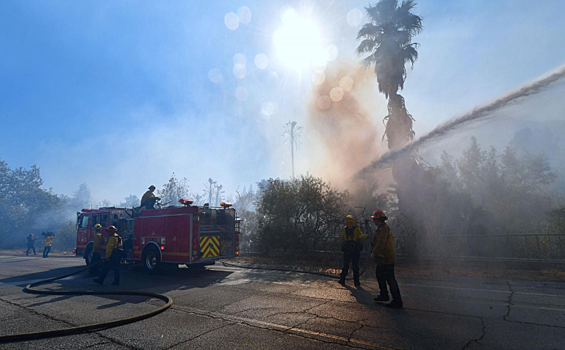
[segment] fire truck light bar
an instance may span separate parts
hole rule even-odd
[[[189,206],[193,204],[194,200],[181,198],[178,202],[184,205],[185,205]]]

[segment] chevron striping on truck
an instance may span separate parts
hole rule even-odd
[[[219,249],[220,243],[219,236],[206,236],[200,238],[200,247],[202,255],[202,258],[206,258],[217,257],[219,254]]]

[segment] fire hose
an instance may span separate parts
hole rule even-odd
[[[80,270],[69,274],[39,281],[34,283],[29,284],[24,288],[24,292],[32,294],[49,295],[116,295],[139,296],[144,296],[161,300],[165,302],[164,305],[152,311],[137,315],[132,317],[124,318],[112,321],[49,331],[28,333],[0,336],[0,343],[35,340],[39,339],[77,334],[87,332],[107,329],[136,322],[152,317],[162,312],[171,307],[173,303],[173,299],[168,296],[160,294],[148,292],[130,291],[52,291],[32,289],[34,287],[68,277],[85,271],[103,261],[99,261]]]
[[[321,276],[335,279],[339,279],[341,276],[319,272],[304,270],[293,269],[287,268],[265,267],[261,266],[255,266],[235,264],[227,263],[225,261],[221,261],[222,264],[227,267],[233,267],[247,269],[256,269],[272,271],[292,272],[299,273],[309,274]],[[366,271],[367,265],[365,264],[363,269],[358,276],[361,276]],[[345,280],[351,280],[354,278],[349,277]]]
[[[171,307],[173,303],[173,299],[168,296],[160,294],[148,292],[130,291],[51,291],[32,289],[34,287],[72,276],[88,270],[94,266],[103,262],[103,260],[79,270],[65,275],[39,281],[26,285],[24,292],[32,294],[47,295],[72,295],[76,296],[85,295],[113,295],[146,296],[152,298],[159,299],[165,302],[166,304],[152,311],[131,317],[105,322],[50,331],[25,333],[10,335],[0,336],[0,343],[36,340],[46,338],[71,335],[88,332],[107,329],[140,321],[154,316],[162,312]],[[312,271],[282,268],[253,266],[227,263],[222,260],[222,264],[227,267],[233,267],[247,269],[256,269],[274,271],[292,272],[316,275],[330,278],[339,279],[339,276],[330,274]],[[360,277],[366,270],[366,264],[360,274]],[[353,278],[345,278],[350,281]]]

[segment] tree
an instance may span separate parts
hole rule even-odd
[[[190,188],[188,184],[188,179],[186,178],[180,179],[182,180],[177,179],[175,173],[173,172],[171,177],[167,183],[163,185],[163,189],[157,192],[163,204],[167,205],[176,205],[179,199],[184,198],[188,198],[190,195]]]
[[[131,195],[131,194],[127,197],[125,197],[124,202],[122,202],[118,205],[121,207],[136,207],[140,206],[140,199],[135,195]]]
[[[53,220],[47,221],[42,220],[46,213],[60,208],[62,204],[61,198],[52,193],[51,189],[47,190],[42,188],[43,182],[41,178],[39,168],[34,165],[27,169],[22,168],[10,169],[7,163],[0,159],[0,247],[9,248],[17,246],[24,246],[24,237],[40,228],[46,229],[54,224]]]
[[[409,61],[413,66],[418,57],[417,43],[412,43],[412,38],[422,30],[422,19],[411,12],[416,6],[415,0],[403,0],[399,6],[397,0],[381,0],[376,4],[365,7],[370,21],[359,30],[357,39],[364,38],[357,48],[357,53],[361,55],[368,54],[362,62],[368,67],[374,65],[374,70],[377,77],[379,91],[383,93],[388,100],[388,116],[385,117],[386,123],[386,134],[389,149],[394,150],[401,148],[415,135],[412,129],[413,118],[406,110],[404,98],[398,94],[398,90],[403,88],[407,73],[405,66]]]
[[[258,216],[257,229],[257,246],[259,250],[266,251],[278,250],[291,251],[312,251],[320,249],[335,249],[339,244],[339,234],[345,217],[348,213],[353,211],[351,196],[348,192],[341,192],[319,178],[308,175],[286,181],[278,179],[269,179],[265,185],[259,184],[260,189],[257,201],[257,212]]]
[[[92,199],[90,190],[86,183],[82,183],[79,187],[74,193],[72,198],[70,204],[73,208],[73,209],[78,211],[82,209],[87,209],[91,207],[92,203]]]

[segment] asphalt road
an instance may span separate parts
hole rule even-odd
[[[405,308],[401,310],[391,310],[373,302],[377,287],[372,272],[362,277],[362,289],[341,286],[334,280],[314,275],[212,266],[204,271],[196,272],[181,268],[155,276],[149,276],[137,269],[124,270],[121,287],[111,286],[112,273],[104,286],[95,285],[90,279],[80,275],[42,288],[72,290],[141,290],[167,294],[173,298],[175,303],[172,308],[157,316],[137,323],[87,334],[18,343],[0,344],[0,349],[273,349],[333,349],[352,348],[403,349],[565,349],[565,283],[551,283],[458,277],[430,277],[398,276]],[[40,296],[22,293],[22,286],[33,281],[64,274],[83,266],[83,259],[53,256],[48,258],[0,255],[0,335],[56,329],[111,320],[144,312],[161,305],[161,301],[138,297]]]

